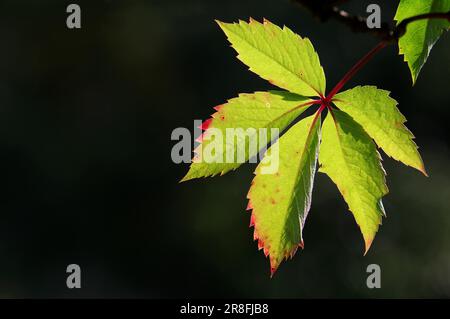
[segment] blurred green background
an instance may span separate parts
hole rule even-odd
[[[356,225],[337,189],[324,174],[317,175],[313,196],[313,204],[304,233],[305,251],[299,251],[292,261],[283,264],[273,279],[269,279],[269,264],[252,239],[245,199],[255,165],[248,165],[226,176],[179,184],[179,179],[187,172],[188,164],[174,165],[170,158],[172,130],[177,127],[193,128],[193,119],[207,119],[213,107],[240,93],[272,88],[239,62],[214,20],[234,21],[241,19],[265,17],[310,38],[319,54],[327,76],[328,88],[332,87],[354,63],[378,42],[371,35],[354,33],[335,21],[322,23],[288,0],[200,0],[18,1],[7,0],[0,3],[0,267],[0,297],[251,297],[336,297],[340,298],[361,297],[450,297],[450,183],[449,114],[450,38],[446,34],[436,45],[416,84],[412,87],[408,68],[394,46],[385,49],[346,86],[374,85],[391,91],[414,134],[429,173],[429,178],[384,156],[390,193],[384,200],[387,215],[369,254],[363,258],[363,242]],[[67,3],[79,3],[82,9],[82,30],[68,30],[65,24]],[[382,289],[369,290],[366,286],[366,266],[373,263],[380,264],[382,272]],[[66,265],[78,263],[82,270],[82,289],[70,290],[66,287]],[[392,21],[398,1],[378,1],[382,8],[383,21]],[[343,7],[354,13],[364,14],[369,1],[352,1]]]

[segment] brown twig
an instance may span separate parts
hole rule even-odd
[[[386,23],[382,23],[380,28],[374,28],[372,29],[367,26],[366,18],[348,13],[347,11],[339,9],[338,6],[339,5],[350,0],[290,0],[305,8],[309,11],[321,21],[324,22],[330,19],[334,19],[347,26],[354,32],[366,33],[371,34],[385,41],[397,41],[406,31],[407,25],[412,22],[423,19],[446,19],[450,22],[450,12],[444,13],[432,13],[420,15],[406,19],[396,26],[392,27]]]

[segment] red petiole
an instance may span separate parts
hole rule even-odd
[[[358,71],[372,59],[374,55],[382,49],[387,46],[388,43],[386,41],[382,41],[354,65],[344,76],[331,91],[327,96],[326,99],[327,102],[330,102],[332,99],[342,88]]]
[[[388,45],[388,42],[382,41],[368,53],[355,64],[344,76],[330,92],[324,100],[329,103],[332,99],[342,88],[355,74],[373,58],[375,54]]]
[[[331,110],[331,102],[333,98],[355,74],[373,58],[375,54],[388,45],[388,41],[382,41],[358,61],[344,76],[336,85],[325,98],[321,93],[320,96],[320,100],[316,100],[314,104],[321,104],[317,112],[316,117],[317,118],[325,108]]]

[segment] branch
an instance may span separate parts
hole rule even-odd
[[[390,27],[388,23],[382,23],[380,28],[368,28],[365,17],[353,15],[344,10],[339,9],[337,6],[350,0],[290,0],[307,9],[322,22],[324,22],[330,19],[334,19],[350,28],[353,32],[360,33],[366,33],[371,34],[385,41],[392,42],[397,41],[406,31],[407,25],[412,22],[423,19],[446,19],[450,22],[450,12],[444,13],[432,13],[419,15],[403,20],[401,23],[394,27]]]
[[[318,18],[321,22],[325,22],[331,19],[334,19],[350,28],[353,32],[360,33],[368,33],[384,40],[390,34],[391,30],[387,23],[383,23],[380,28],[371,29],[367,27],[366,18],[348,13],[347,11],[340,9],[336,6],[349,1],[347,0],[290,0],[293,2],[305,8],[314,16]]]

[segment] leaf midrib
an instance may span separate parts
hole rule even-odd
[[[320,94],[320,91],[312,86],[309,82],[305,80],[300,76],[292,71],[284,65],[277,60],[272,58],[266,53],[257,48],[257,47],[249,42],[244,38],[240,35],[238,33],[234,32],[228,28],[227,30],[242,40],[248,45],[253,48],[258,52],[263,55],[267,58],[273,61],[284,69],[289,73],[300,79],[303,82],[311,89],[317,93],[318,94],[318,98]]]
[[[367,121],[373,123],[373,125],[383,132],[384,137],[392,142],[394,140],[390,138],[390,134],[386,131],[384,127],[382,126],[377,125],[378,123],[371,120],[366,116],[364,112],[361,112],[361,116]],[[407,156],[408,152],[407,153],[403,146],[406,144],[402,144],[394,143],[402,150],[403,154]],[[340,100],[340,103],[341,102],[348,105],[355,106],[355,104],[351,102],[343,101],[345,100]],[[402,127],[403,128],[407,130],[406,126],[404,125],[405,121],[400,123]],[[386,153],[389,157],[394,158],[396,158],[385,151],[384,153]],[[408,136],[408,141],[414,142],[412,141],[412,137]],[[384,150],[384,149],[377,141],[377,145]],[[396,131],[398,131],[402,132],[402,130],[396,129]],[[370,137],[376,141],[376,139],[370,136]]]
[[[311,98],[311,100],[296,106],[291,109],[288,110],[272,120],[270,120],[266,126],[274,129],[273,124],[274,123],[281,119],[288,114],[299,109],[303,107],[309,108],[312,104],[308,104],[314,101]],[[226,152],[226,147],[224,151],[223,148],[221,154],[225,154]],[[258,134],[259,133],[251,134],[251,138],[252,137]],[[267,145],[272,142],[272,138],[271,141],[267,141],[266,145]],[[245,162],[247,162],[250,158],[250,156],[249,155]],[[259,147],[258,152],[263,148]],[[282,130],[284,131],[283,132],[287,129],[286,128]],[[215,128],[212,125],[211,128]],[[235,163],[229,163],[232,164],[237,164]],[[305,109],[302,113],[306,111]],[[295,121],[295,119],[291,122]],[[242,164],[244,163],[240,163],[238,164]],[[281,137],[281,136],[282,135],[278,136]],[[250,139],[250,134],[249,137]],[[226,141],[225,144],[226,146]]]

